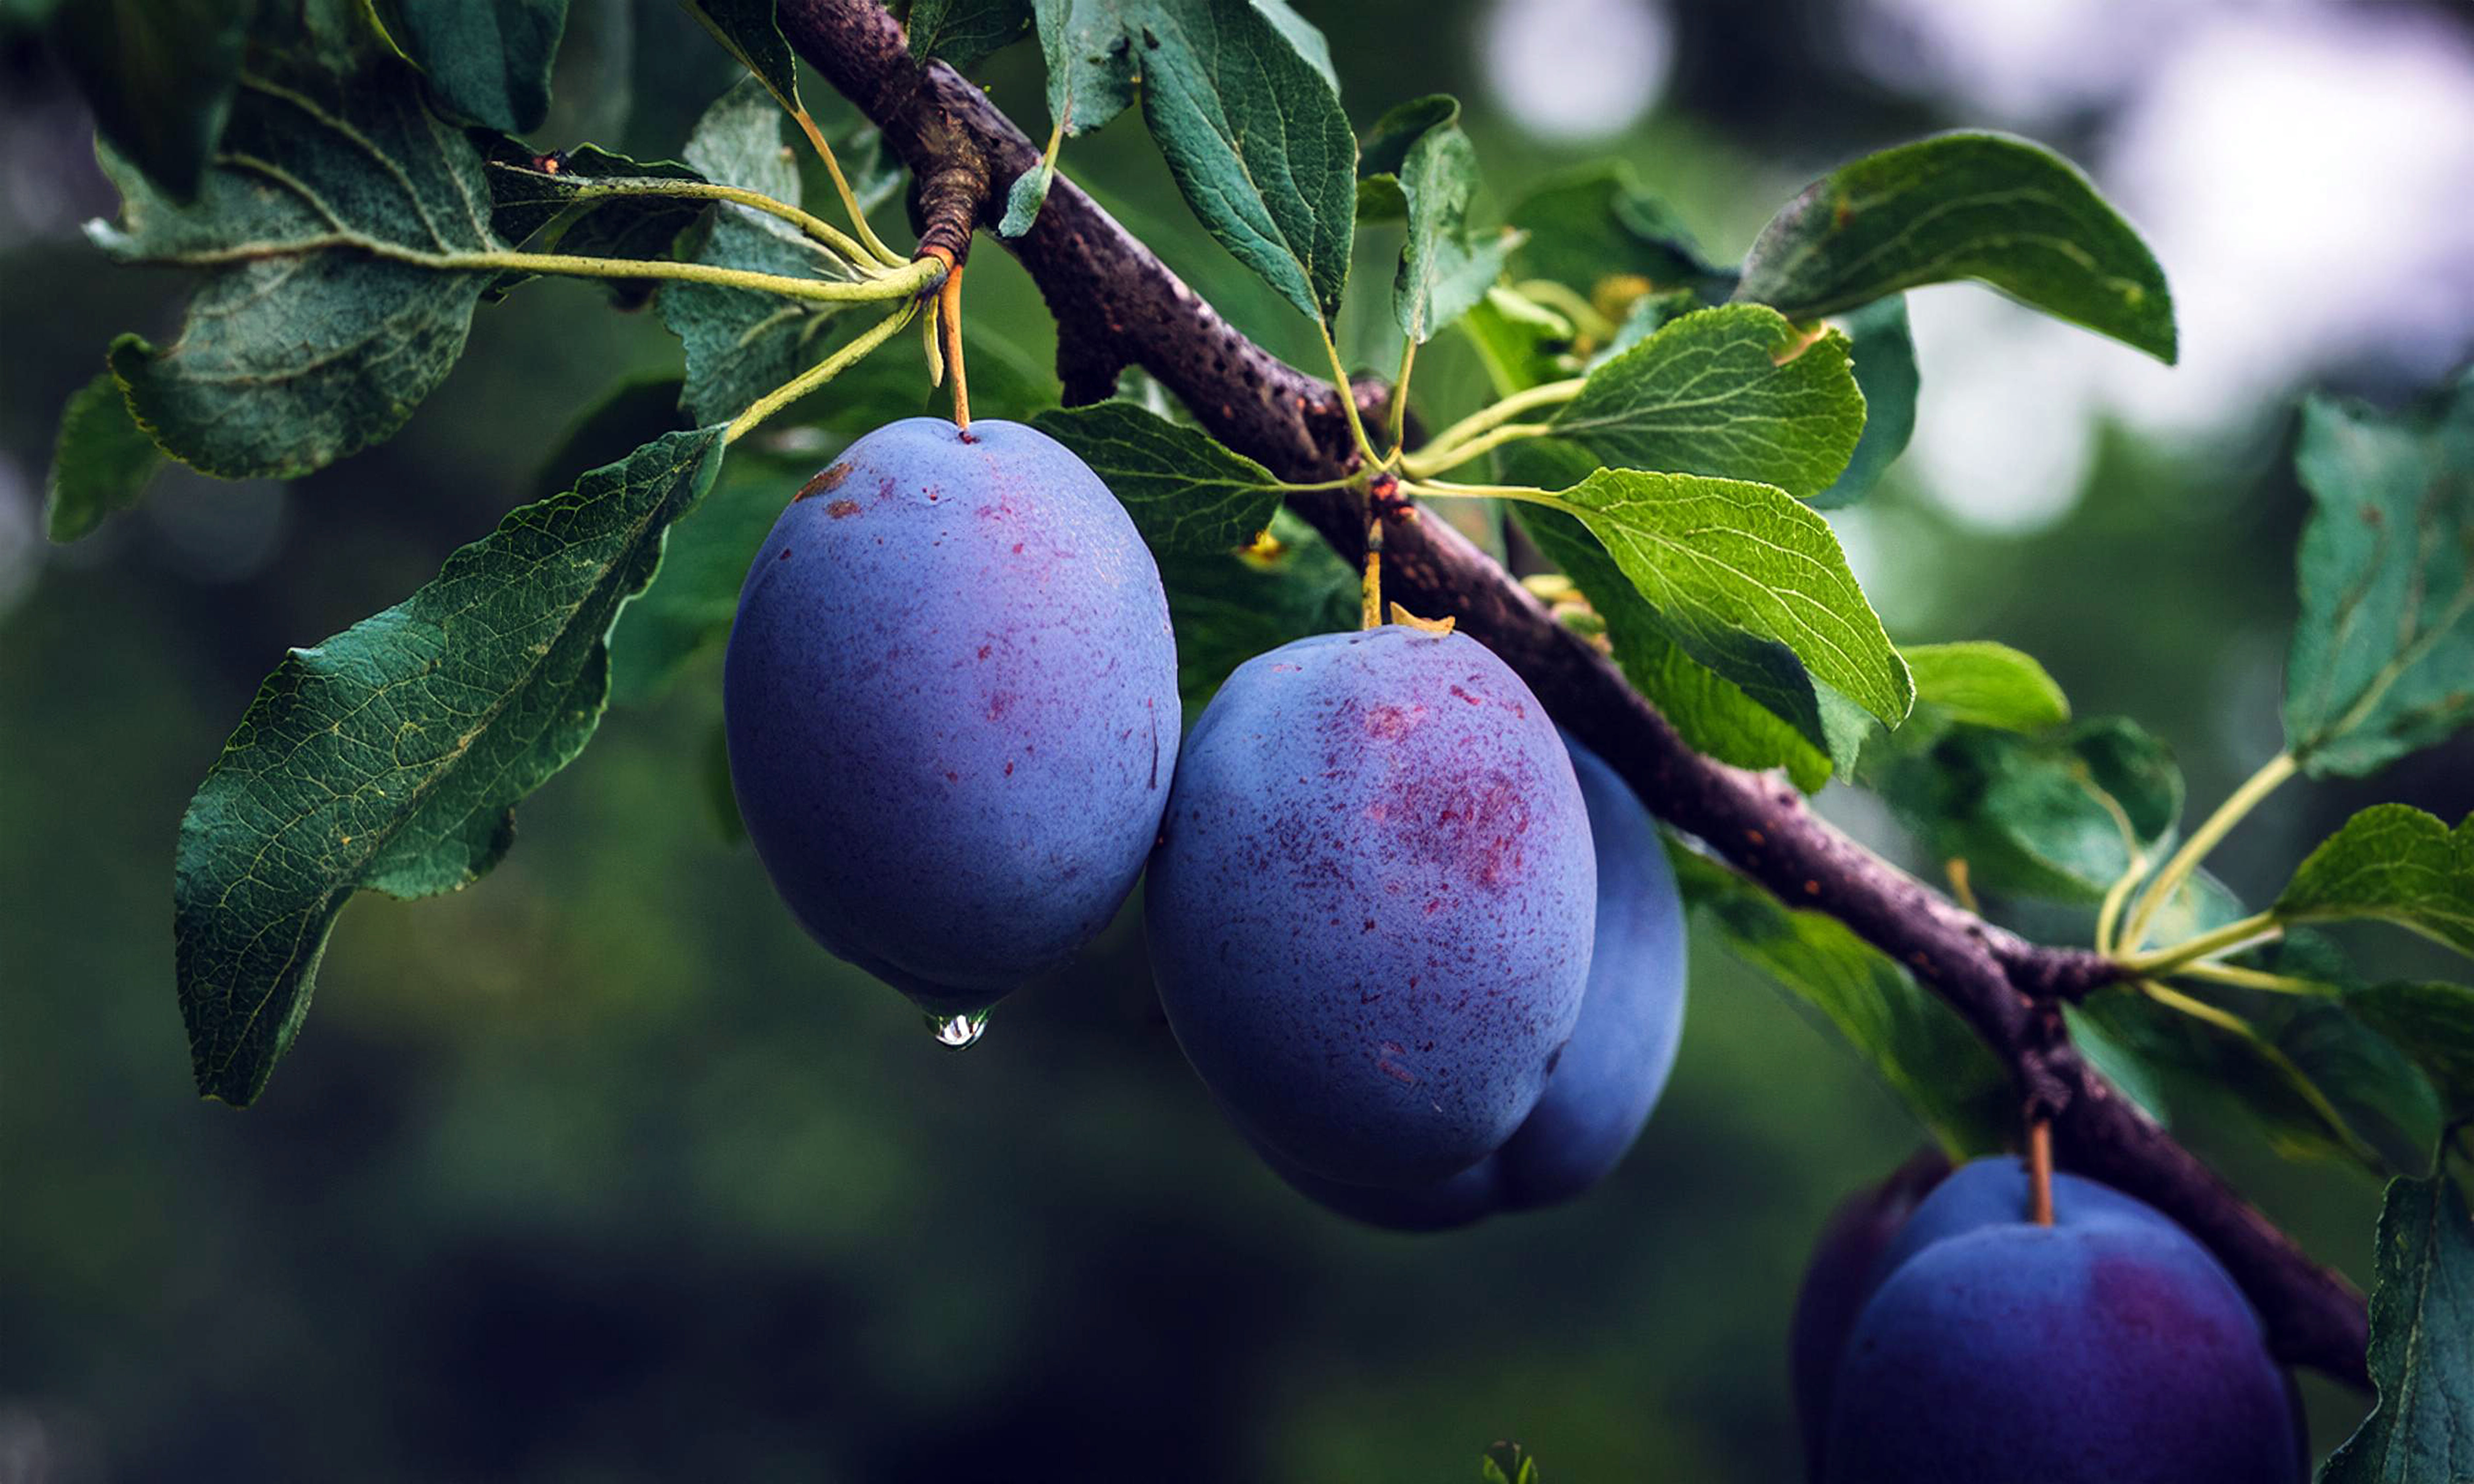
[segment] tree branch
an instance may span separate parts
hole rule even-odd
[[[1698,838],[1791,906],[1828,912],[1904,966],[1954,1008],[2011,1068],[2026,1105],[2050,1113],[2062,1162],[2157,1206],[2218,1254],[2262,1314],[2278,1356],[2366,1387],[2364,1300],[2341,1276],[2319,1266],[2091,1067],[2062,1034],[2057,1004],[2120,979],[2118,969],[2089,950],[2036,946],[1952,904],[1812,814],[1796,789],[1776,778],[1729,767],[1695,753],[1603,656],[1560,625],[1519,583],[1443,521],[1409,517],[1386,528],[1386,590],[1422,612],[1446,613],[1514,668],[1562,724],[1617,769],[1656,814]],[[1029,271],[1057,322],[1069,401],[1104,397],[1124,366],[1141,365],[1176,394],[1214,436],[1295,483],[1328,481],[1346,472],[1354,459],[1336,390],[1278,361],[1233,327],[1073,184],[1058,178],[1030,232],[1007,243]],[[793,48],[877,124],[892,151],[921,179],[949,178],[958,160],[985,181],[1009,181],[1039,159],[1038,148],[976,87],[945,65],[915,62],[899,26],[876,0],[778,0],[779,20]],[[1364,510],[1354,494],[1342,491],[1296,494],[1290,503],[1346,559],[1362,557]],[[988,189],[977,207],[981,225],[993,228],[1005,203]]]

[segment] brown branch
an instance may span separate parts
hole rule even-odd
[[[2218,1254],[2263,1315],[2277,1355],[2365,1387],[2366,1319],[2362,1297],[2341,1276],[2319,1266],[2091,1067],[2061,1033],[2054,1005],[2118,980],[2118,970],[2091,951],[2034,945],[1953,905],[1810,813],[1799,792],[1776,777],[1733,769],[1695,753],[1601,654],[1559,625],[1517,581],[1443,521],[1410,518],[1386,527],[1386,588],[1417,611],[1450,615],[1519,673],[1557,719],[1618,770],[1656,814],[1697,837],[1790,905],[1830,913],[1907,969],[1955,1009],[2012,1069],[2027,1106],[2050,1113],[2060,1162],[2140,1197],[2171,1216]],[[1120,369],[1139,364],[1179,397],[1214,436],[1295,483],[1328,481],[1351,467],[1349,440],[1334,388],[1280,363],[1235,329],[1072,183],[1058,178],[1030,232],[1007,243],[1040,288],[1060,331],[1060,370],[1072,402],[1106,396]],[[794,49],[874,121],[904,164],[926,179],[965,159],[988,181],[1008,181],[1038,160],[1038,149],[975,86],[944,65],[914,62],[899,26],[876,0],[779,0],[779,19]],[[1344,491],[1293,495],[1291,503],[1348,560],[1361,557],[1366,536],[1360,502]],[[978,205],[981,224],[993,228],[1004,203],[992,189]]]

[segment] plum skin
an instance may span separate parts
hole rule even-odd
[[[1790,1376],[1798,1428],[1805,1448],[1810,1484],[1820,1484],[1833,1379],[1849,1336],[1877,1284],[1882,1257],[1923,1200],[1951,1174],[1951,1163],[1938,1147],[1927,1146],[1880,1185],[1862,1189],[1843,1201],[1829,1217],[1799,1289],[1790,1327]]]
[[[2267,1351],[2259,1319],[2214,1257],[2158,1211],[2092,1181],[2055,1178],[2053,1227],[2036,1227],[2025,1217],[2025,1181],[2015,1161],[1978,1161],[1929,1195],[1883,1253],[1878,1283],[1850,1336],[1833,1386],[1823,1478],[1833,1484],[2033,1479],[2046,1484],[2296,1484],[2303,1476],[2290,1387]]]
[[[1566,735],[1564,740],[1587,807],[1597,871],[1591,970],[1579,1020],[1537,1108],[1494,1158],[1501,1167],[1505,1208],[1521,1210],[1568,1201],[1596,1185],[1623,1160],[1650,1116],[1672,1072],[1680,1046],[1687,981],[1685,914],[1674,873],[1656,825],[1638,798],[1610,766]]]
[[[734,791],[753,843],[785,903],[821,945],[943,1017],[978,1011],[1068,958],[1108,922],[1137,879],[1168,798],[1178,749],[1175,645],[1157,567],[1123,508],[1083,462],[1042,432],[985,419],[963,436],[949,422],[924,417],[891,423],[857,441],[790,501],[750,566],[724,664],[725,723]]]
[[[1186,739],[1145,898],[1151,954],[1161,1002],[1185,1056],[1244,1133],[1306,1173],[1353,1185],[1412,1188],[1455,1175],[1501,1145],[1534,1108],[1579,1014],[1590,958],[1595,873],[1585,805],[1562,743],[1525,683],[1468,636],[1387,626],[1298,640],[1249,660],[1231,675]]]
[[[1465,1226],[1499,1211],[1530,1209],[1569,1201],[1595,1185],[1618,1165],[1644,1127],[1671,1073],[1679,1047],[1686,995],[1687,961],[1683,903],[1657,826],[1633,791],[1612,768],[1567,734],[1563,735],[1584,800],[1591,834],[1597,882],[1592,956],[1580,1017],[1536,1108],[1504,1146],[1467,1169],[1425,1188],[1402,1191],[1355,1186],[1313,1177],[1271,1156],[1267,1161],[1295,1188],[1342,1214],[1379,1228],[1421,1233]]]

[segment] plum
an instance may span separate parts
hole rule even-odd
[[[1831,1392],[1823,1477],[1831,1484],[1973,1484],[2008,1477],[2060,1484],[2271,1484],[2302,1479],[2291,1389],[2267,1350],[2260,1323],[2230,1277],[2208,1252],[2161,1213],[2090,1180],[2055,1177],[2053,1226],[2031,1224],[2017,1161],[1972,1163],[1930,1194],[1883,1251],[1879,1279],[1841,1356]]]
[[[1230,676],[1187,737],[1147,889],[1146,917],[1158,994],[1178,1042],[1203,1081],[1247,1136],[1310,1175],[1354,1185],[1411,1190],[1457,1174],[1501,1146],[1535,1107],[1580,1011],[1592,947],[1595,874],[1586,804],[1556,731],[1524,682],[1467,635],[1388,627],[1301,639],[1247,661]]]
[[[1926,1146],[1880,1184],[1852,1194],[1833,1211],[1824,1229],[1798,1292],[1790,1331],[1790,1373],[1797,1422],[1807,1462],[1807,1478],[1820,1484],[1831,1384],[1850,1331],[1875,1288],[1881,1256],[1927,1195],[1952,1172],[1949,1161],[1938,1147]]]
[[[1674,1065],[1681,1034],[1686,969],[1683,909],[1671,865],[1648,812],[1613,770],[1565,733],[1564,738],[1585,803],[1592,838],[1597,882],[1593,952],[1580,1017],[1537,1106],[1502,1148],[1471,1167],[1431,1186],[1406,1191],[1374,1189],[1317,1179],[1267,1153],[1267,1161],[1292,1185],[1335,1211],[1376,1227],[1428,1233],[1467,1225],[1500,1210],[1533,1209],[1572,1199],[1613,1172],[1643,1128]]]
[[[889,424],[857,441],[792,498],[750,567],[729,643],[723,686],[732,786],[751,838],[780,896],[825,948],[893,985],[937,1017],[977,1012],[1071,956],[1107,922],[1131,890],[1152,843],[1175,772],[1179,716],[1173,634],[1157,568],[1130,520],[1101,480],[1068,449],[1027,425],[980,419],[965,437],[951,423],[922,417]]]
[[[1592,967],[1581,1015],[1540,1103],[1497,1155],[1506,1209],[1531,1209],[1566,1201],[1593,1186],[1618,1164],[1643,1128],[1672,1071],[1680,1044],[1686,985],[1686,923],[1675,874],[1653,819],[1627,784],[1606,763],[1566,735],[1566,747],[1587,806],[1597,874]]]

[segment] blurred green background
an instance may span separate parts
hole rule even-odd
[[[1153,1006],[1130,912],[1078,965],[1004,1004],[979,1049],[942,1051],[900,999],[813,948],[715,825],[706,764],[719,702],[713,656],[657,706],[614,709],[585,757],[522,807],[519,848],[474,890],[413,905],[362,897],[336,932],[310,1024],[258,1106],[242,1114],[194,1099],[170,974],[169,857],[183,803],[272,663],[405,594],[517,502],[572,418],[617,379],[676,364],[657,317],[612,315],[590,286],[545,284],[482,314],[464,363],[394,442],[291,487],[164,475],[147,504],[74,548],[43,543],[38,510],[55,418],[116,332],[174,327],[179,282],[105,266],[76,224],[111,211],[78,105],[36,41],[0,40],[0,1479],[1467,1479],[1492,1439],[1526,1443],[1555,1480],[1779,1481],[1797,1473],[1784,1383],[1785,1323],[1807,1245],[1833,1202],[1906,1156],[1915,1128],[1828,1031],[1704,944],[1677,1078],[1631,1161],[1582,1204],[1434,1238],[1363,1232],[1289,1194],[1218,1118]],[[1730,258],[1796,186],[1852,154],[1956,123],[2020,129],[2073,154],[2151,235],[2182,301],[2186,365],[2175,372],[1961,287],[1914,296],[1926,392],[1917,448],[1841,533],[1898,639],[2001,638],[2042,657],[2085,714],[2128,711],[2174,744],[2203,809],[2278,746],[2276,697],[2303,497],[2286,470],[2295,390],[2321,383],[2389,401],[2437,379],[2474,344],[2474,40],[2462,10],[2076,0],[2016,8],[1919,0],[1743,4],[1608,0],[1307,4],[1332,39],[1354,120],[1435,88],[1463,95],[1498,205],[1553,164],[1620,155]],[[548,147],[591,137],[663,156],[730,76],[720,53],[667,0],[576,0]],[[1251,333],[1309,365],[1307,327],[1197,231],[1135,124],[1069,144],[1063,163]],[[2202,1096],[2174,1107],[2189,1139],[2326,1258],[2365,1279],[2377,1187],[2344,1169],[2286,1164]],[[2218,866],[2255,898],[2351,808],[2398,797],[2456,819],[2474,802],[2474,751],[2461,742],[2367,783],[2293,786],[2232,839]],[[1054,336],[1020,271],[984,242],[970,278],[973,324],[1044,366]],[[1347,353],[1380,369],[1390,240],[1368,242]],[[1419,366],[1422,411],[1465,411],[1476,373],[1449,336]],[[1035,53],[1017,47],[983,69],[1000,102],[1043,133]],[[2360,1399],[2314,1381],[2315,1443],[2324,1452],[2354,1424]],[[1904,845],[1873,801],[1833,789],[1825,807],[1887,850]]]

